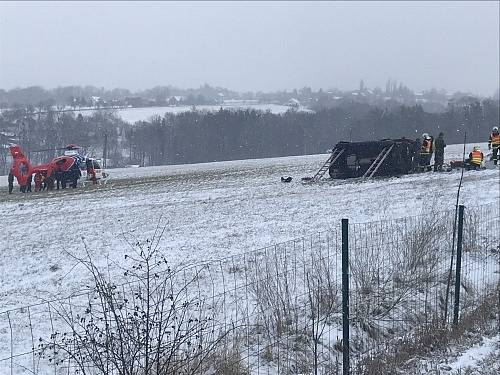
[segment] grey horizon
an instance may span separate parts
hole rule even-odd
[[[0,87],[6,89],[39,85],[46,88],[73,85],[91,85],[108,88],[121,87],[136,91],[160,85],[171,85],[184,88],[197,87],[205,83],[238,91],[270,91],[308,87],[314,90],[322,88],[354,89],[362,78],[367,86],[384,88],[387,79],[397,80],[417,91],[432,87],[492,96],[499,86],[499,2],[388,2],[384,3],[302,2],[279,2],[267,3],[233,2],[180,3],[170,2],[48,3],[0,3]]]

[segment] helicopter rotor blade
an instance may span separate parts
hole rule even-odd
[[[76,146],[76,145],[69,148],[67,147],[69,146],[57,148],[52,148],[37,150],[32,150],[29,152],[38,152],[55,151],[60,151],[74,149],[80,149],[89,147],[87,146]]]

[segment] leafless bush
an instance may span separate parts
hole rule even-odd
[[[479,250],[480,246],[479,235],[479,230],[483,224],[480,219],[481,219],[480,215],[476,212],[472,210],[468,210],[465,216],[464,221],[464,228],[463,242],[462,244],[464,253],[468,252],[470,253]]]
[[[409,326],[429,322],[436,318],[441,307],[436,302],[439,293],[446,281],[444,268],[448,243],[445,239],[449,230],[449,224],[441,214],[419,218],[413,221],[397,220],[385,223],[383,228],[375,228],[378,241],[367,241],[351,251],[350,261],[351,279],[354,286],[352,294],[351,313],[354,329],[361,331],[352,340],[354,350],[364,351],[372,345],[384,338],[388,340],[395,335],[404,332]],[[364,236],[370,236],[368,231]]]
[[[185,270],[170,268],[168,261],[158,252],[158,239],[141,244],[137,242],[131,254],[125,256],[129,265],[123,269],[126,283],[119,285],[97,267],[87,251],[87,258],[78,260],[89,272],[93,282],[86,303],[69,300],[53,306],[55,314],[66,323],[67,330],[53,331],[49,339],[40,339],[41,356],[55,363],[69,363],[81,374],[159,375],[178,374],[195,374],[207,356],[213,352],[227,332],[221,332],[214,323],[213,308],[202,299],[191,295],[188,290],[197,280],[197,273],[193,272],[187,278]]]
[[[435,280],[436,270],[441,260],[445,259],[447,247],[450,243],[446,240],[451,229],[447,226],[446,218],[438,215],[423,218],[415,223],[410,230],[405,230],[401,235],[400,246],[392,248],[388,255],[392,260],[392,267],[398,274],[395,276],[400,276],[402,282],[414,281],[416,277],[421,281],[425,282]]]
[[[310,266],[306,268],[306,287],[308,303],[308,325],[310,329],[311,342],[310,349],[312,353],[314,374],[318,374],[319,368],[319,364],[323,362],[330,362],[331,357],[322,358],[324,354],[323,346],[325,345],[322,341],[325,334],[335,322],[333,318],[341,316],[341,301],[338,282],[335,276],[336,271],[329,256],[321,253],[311,253],[311,262]]]
[[[235,331],[230,340],[223,340],[209,355],[205,360],[205,372],[199,372],[204,374],[225,375],[249,375],[249,369],[247,363],[248,358],[243,358],[243,352],[242,345],[243,339],[242,335]]]
[[[333,260],[327,252],[322,252],[319,248],[299,256],[276,248],[261,255],[255,264],[250,289],[254,297],[258,310],[257,327],[263,326],[266,348],[263,352],[263,359],[269,363],[275,363],[283,373],[317,373],[336,356],[336,352],[329,347],[331,340],[324,340],[327,333],[339,324],[341,303],[340,298],[340,289]]]
[[[379,374],[400,373],[411,374],[414,369],[414,361],[409,360],[413,358],[425,356],[443,349],[451,343],[461,339],[467,332],[484,331],[484,327],[495,321],[495,311],[499,311],[498,290],[493,290],[473,311],[462,317],[460,325],[451,330],[446,329],[438,319],[432,323],[417,330],[412,334],[402,338],[387,343],[384,351],[378,351],[374,356],[368,356],[362,361],[356,364],[356,374]]]
[[[250,271],[250,286],[249,290],[255,299],[261,320],[268,337],[275,339],[280,337],[286,333],[294,333],[295,325],[297,318],[297,296],[294,275],[287,259],[286,251],[267,251],[261,255],[253,265],[254,269]]]

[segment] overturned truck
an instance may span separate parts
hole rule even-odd
[[[415,158],[417,151],[417,146],[416,141],[408,139],[403,138],[399,139],[386,139],[378,141],[356,142],[339,142],[334,148],[330,156],[321,168],[310,181],[317,181],[328,171],[331,178],[336,179],[359,178],[370,178],[378,176],[394,176],[406,174],[412,171],[415,162]]]

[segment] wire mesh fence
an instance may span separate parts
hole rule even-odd
[[[340,226],[302,238],[220,260],[201,263],[182,268],[174,267],[151,245],[141,250],[124,271],[126,282],[120,283],[97,270],[90,262],[86,265],[93,281],[91,288],[70,297],[11,310],[0,313],[0,374],[329,374],[341,374],[343,354],[348,346],[352,373],[374,373],[382,361],[388,361],[387,353],[397,353],[402,346],[427,330],[448,329],[453,322],[457,233],[455,209],[446,212],[349,226],[349,274],[350,339],[348,343],[342,340],[342,242]],[[464,222],[460,290],[460,314],[468,313],[499,285],[500,216],[497,207],[466,208]]]

